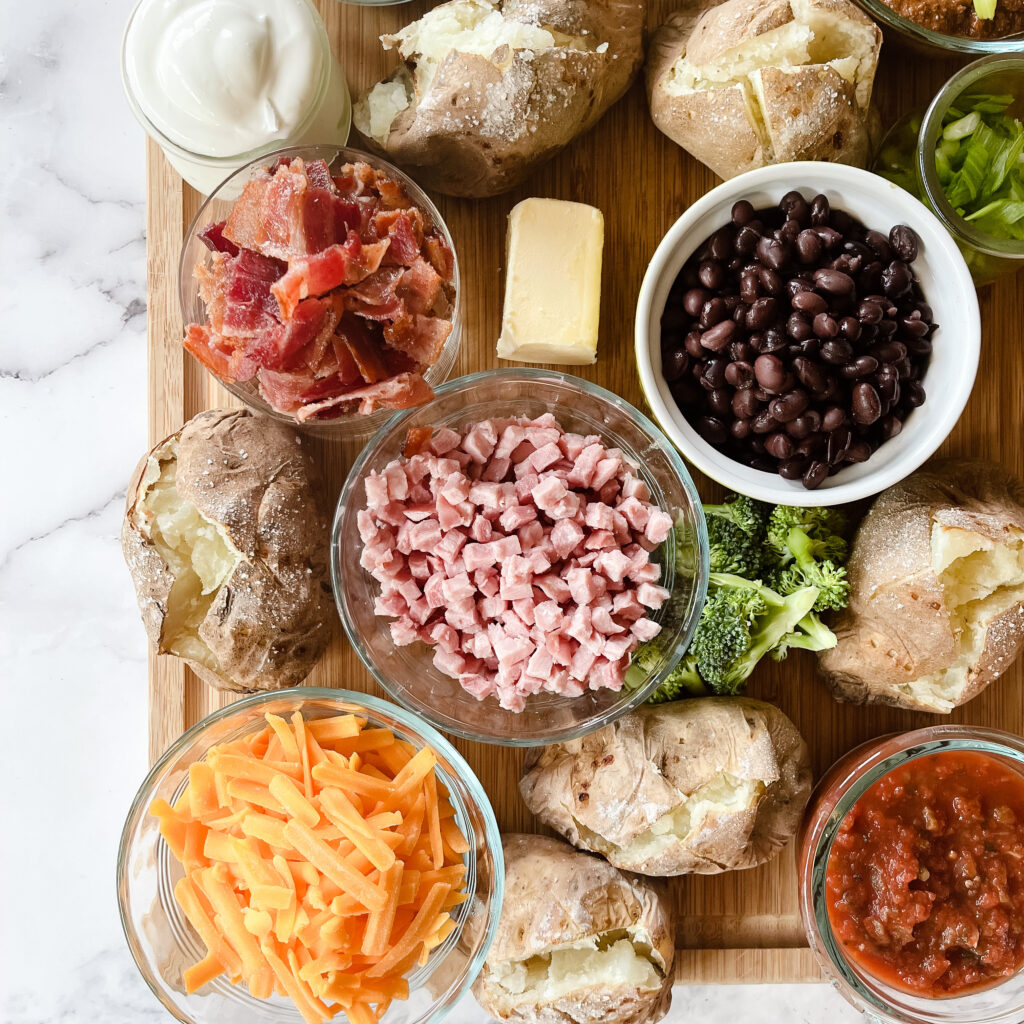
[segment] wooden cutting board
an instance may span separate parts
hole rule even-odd
[[[498,366],[494,350],[500,322],[506,214],[517,201],[532,194],[591,203],[605,212],[606,234],[599,356],[596,366],[577,368],[581,375],[644,407],[634,364],[632,338],[635,301],[646,265],[663,234],[688,206],[717,183],[715,177],[652,127],[640,82],[591,131],[517,190],[489,201],[463,201],[434,196],[452,233],[465,274],[466,329],[454,376]],[[679,908],[677,978],[688,983],[785,982],[821,979],[806,943],[798,915],[793,844],[772,863],[755,870],[677,880],[673,885]],[[182,326],[177,297],[177,267],[182,234],[199,205],[199,197],[172,170],[155,144],[148,144],[149,431],[154,444],[204,408],[236,404],[180,346]],[[943,450],[949,453],[991,457],[1024,476],[1024,287],[1019,276],[982,290],[983,358],[971,402]],[[815,677],[813,656],[796,653],[783,663],[763,662],[750,684],[750,695],[775,702],[793,719],[809,743],[817,776],[838,756],[871,736],[933,724],[934,716],[837,704]],[[377,80],[391,65],[376,39],[422,14],[422,1],[381,9],[317,0],[354,93]],[[187,728],[231,698],[209,690],[174,658],[150,656],[150,755],[154,759]],[[959,64],[899,50],[888,40],[874,93],[884,125],[928,100]],[[522,752],[455,740],[491,797],[500,826],[506,830],[537,830],[516,789]],[[1019,665],[950,720],[1024,731],[1023,665]],[[310,684],[375,692],[375,684],[345,640],[339,636],[309,679]],[[354,452],[337,443],[316,441],[327,485],[326,504],[332,509]],[[674,6],[667,0],[652,0],[648,24],[657,26]],[[705,500],[720,496],[717,487],[696,473],[697,484]]]

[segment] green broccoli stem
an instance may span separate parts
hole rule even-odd
[[[811,611],[798,622],[792,636],[786,638],[788,647],[802,649],[810,651],[820,651],[834,648],[838,642],[836,635],[819,617],[817,613]]]
[[[748,677],[759,660],[781,641],[783,637],[792,632],[810,614],[820,592],[817,587],[809,586],[793,592],[785,598],[781,598],[776,602],[776,606],[784,609],[783,613],[775,615],[759,633],[756,641],[748,651],[743,660],[749,665]]]

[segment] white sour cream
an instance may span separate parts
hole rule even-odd
[[[125,85],[143,123],[185,177],[195,185],[194,157],[208,169],[199,175],[205,192],[234,168],[221,165],[230,158],[301,142],[343,143],[348,135],[349,100],[344,78],[332,54],[321,19],[308,0],[141,0],[132,16],[125,36],[123,53]]]

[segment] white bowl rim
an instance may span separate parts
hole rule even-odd
[[[640,288],[635,321],[635,355],[642,388],[656,422],[689,461],[704,474],[735,491],[764,501],[808,507],[847,503],[873,495],[907,477],[933,455],[952,430],[967,404],[976,377],[981,345],[980,314],[976,291],[965,261],[956,244],[936,216],[914,196],[878,175],[849,165],[809,161],[769,165],[739,175],[717,186],[688,207],[669,229],[652,256]],[[944,269],[941,303],[944,309],[958,309],[957,324],[940,324],[939,330],[957,330],[956,347],[961,366],[946,393],[921,407],[932,414],[917,431],[910,446],[898,456],[886,458],[884,445],[863,465],[872,467],[856,480],[843,480],[843,472],[827,479],[818,490],[808,491],[797,481],[786,481],[774,473],[750,469],[711,447],[684,418],[652,364],[652,319],[654,294],[665,276],[676,275],[684,262],[705,237],[687,239],[687,235],[699,220],[719,207],[728,210],[735,201],[755,190],[779,189],[854,190],[867,198],[895,189],[906,212],[905,221],[918,233]]]

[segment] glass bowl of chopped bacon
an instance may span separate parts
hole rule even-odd
[[[704,602],[709,567],[705,521],[695,488],[678,452],[654,423],[618,396],[579,378],[551,370],[520,368],[482,372],[440,385],[432,402],[393,418],[364,447],[341,490],[333,527],[331,567],[335,597],[349,640],[380,684],[399,702],[450,733],[489,743],[529,746],[564,741],[604,725],[640,704],[672,676],[687,648]]]
[[[294,147],[257,159],[226,179],[202,205],[186,234],[179,266],[179,291],[185,331],[183,345],[230,392],[251,408],[333,436],[368,436],[395,411],[426,403],[452,370],[461,339],[459,267],[450,233],[434,204],[405,174],[379,158],[343,146]]]
[[[139,971],[163,1006],[184,1024],[325,1024],[330,1018],[357,1024],[439,1024],[468,993],[494,940],[504,891],[504,869],[500,835],[491,805],[476,775],[452,744],[416,715],[376,697],[344,690],[304,687],[251,695],[208,716],[173,742],[143,781],[125,821],[118,855],[117,884],[122,926]]]

